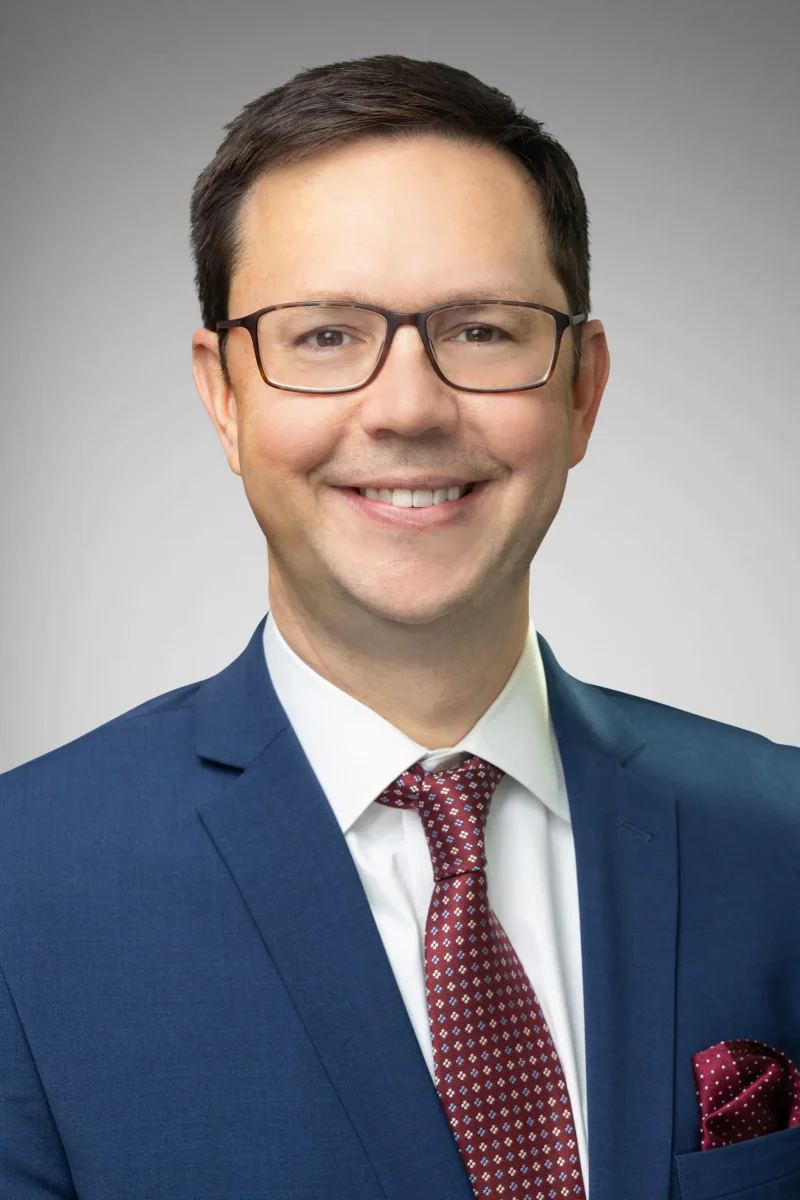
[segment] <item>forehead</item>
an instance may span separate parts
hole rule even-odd
[[[370,138],[319,153],[303,161],[267,171],[254,183],[241,209],[239,224],[239,253],[231,284],[231,310],[330,294],[359,294],[364,301],[403,307],[434,305],[442,295],[487,295],[558,301],[562,295],[548,260],[538,191],[520,160],[492,146],[468,145],[425,134],[393,140]]]

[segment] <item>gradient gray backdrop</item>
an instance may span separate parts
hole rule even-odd
[[[531,612],[562,664],[577,676],[759,731],[776,741],[800,743],[800,604],[797,339],[800,6],[792,2],[566,2],[455,0],[129,3],[48,2],[4,8],[0,70],[2,341],[0,771],[54,748],[149,697],[216,672],[240,652],[268,603],[264,541],[193,386],[189,336],[199,320],[187,247],[190,187],[240,106],[308,65],[386,51],[450,61],[508,92],[562,141],[578,163],[592,220],[594,315],[604,318],[612,351],[612,374],[587,457],[570,475],[564,502],[534,564]]]

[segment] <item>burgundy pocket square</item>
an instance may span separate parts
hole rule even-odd
[[[761,1041],[746,1039],[722,1041],[692,1056],[692,1064],[701,1116],[701,1150],[712,1149],[800,1125],[800,1070],[786,1054]]]

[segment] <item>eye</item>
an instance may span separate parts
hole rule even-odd
[[[480,345],[485,344],[492,344],[497,341],[507,340],[509,336],[506,332],[495,326],[485,325],[471,325],[462,329],[454,340],[460,339],[462,333],[468,335],[465,339],[466,344]],[[497,338],[493,339],[491,334],[498,334]]]
[[[338,339],[353,338],[346,331],[329,327],[324,327],[312,331],[302,336],[299,340],[300,345],[313,349],[334,349],[341,348],[345,343]],[[309,346],[309,339],[318,339],[322,339],[322,345],[318,344]]]

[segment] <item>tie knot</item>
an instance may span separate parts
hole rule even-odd
[[[388,806],[418,809],[426,836],[436,881],[473,870],[485,868],[486,862],[484,840],[485,828],[492,796],[504,772],[479,756],[472,756],[456,767],[426,774],[419,761],[403,773],[377,797],[377,802]]]

